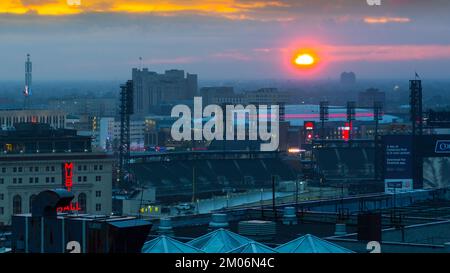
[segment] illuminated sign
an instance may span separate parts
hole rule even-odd
[[[352,123],[346,122],[344,127],[339,128],[342,130],[342,139],[347,140],[345,141],[349,140],[350,136],[350,133],[352,129]]]
[[[71,189],[73,185],[73,163],[65,163],[64,166],[65,184],[66,187],[68,191],[71,191]]]
[[[450,140],[438,140],[436,143],[435,149],[435,153],[450,153]]]
[[[314,130],[314,122],[310,121],[305,121],[304,124],[304,128],[307,130]]]
[[[68,191],[72,191],[71,190],[73,186],[73,163],[71,162],[69,163],[64,163],[63,166],[63,177],[64,185]],[[78,202],[75,202],[63,207],[57,207],[57,212],[63,212],[76,211],[80,211],[81,209]]]
[[[70,205],[63,207],[57,207],[57,212],[63,212],[76,211],[80,211],[81,209],[78,202],[74,202],[76,203],[71,203]]]

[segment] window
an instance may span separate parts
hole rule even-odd
[[[46,166],[46,171],[49,172],[50,171],[50,167],[48,166]]]
[[[33,167],[29,167],[29,172],[33,172]]]
[[[4,194],[2,192],[0,195],[0,200],[4,200]]]
[[[55,170],[55,166],[51,166],[51,171],[54,172]]]
[[[51,177],[51,183],[54,183],[55,181],[55,177]]]
[[[23,170],[23,168],[22,167],[18,167],[18,172],[22,172]]]
[[[81,213],[85,213],[86,211],[87,205],[87,201],[86,194],[84,193],[80,193],[78,197],[78,202],[80,207],[80,211]]]
[[[49,183],[50,182],[50,178],[48,177],[47,176],[45,180],[47,180],[44,182]]]
[[[13,167],[13,172],[16,173],[17,171],[17,167]]]
[[[103,165],[99,165],[99,170],[103,170]]]
[[[0,184],[4,184],[4,178],[0,178]]]
[[[96,204],[96,211],[101,211],[101,204]]]
[[[84,171],[88,170],[87,169],[87,165],[84,165],[83,168]]]
[[[95,181],[96,181],[98,182],[102,180],[101,177],[102,176],[96,176]]]
[[[13,184],[16,184],[17,182],[17,178],[13,178]]]
[[[96,197],[101,197],[101,191],[96,191]]]
[[[13,214],[18,214],[22,213],[22,200],[20,195],[15,195],[13,198]]]
[[[35,172],[38,172],[39,171],[39,167],[35,167]]]
[[[29,179],[29,183],[33,183],[33,178],[31,176]]]
[[[82,177],[80,176],[78,176],[77,181],[80,182],[82,181]]]
[[[96,171],[98,169],[98,165],[94,165],[94,170]]]
[[[83,182],[87,182],[87,176],[83,176]]]
[[[6,173],[6,167],[3,167],[2,169],[2,173]]]
[[[39,177],[35,177],[34,182],[37,183],[39,182]]]
[[[22,178],[18,178],[18,183],[21,184],[22,184]]]
[[[0,207],[0,215],[3,215],[4,213],[4,207]]]
[[[78,171],[81,171],[82,170],[82,166],[80,164],[78,167]]]

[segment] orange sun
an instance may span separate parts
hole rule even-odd
[[[314,67],[317,63],[318,62],[318,58],[316,54],[311,50],[307,49],[302,49],[304,50],[299,50],[294,56],[292,61],[295,66],[299,68],[305,68],[305,69]]]

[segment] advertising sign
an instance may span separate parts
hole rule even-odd
[[[388,193],[411,191],[413,189],[412,150],[413,144],[411,136],[395,135],[397,136],[388,136],[384,137],[385,157],[385,166],[384,170],[385,186],[385,192]]]

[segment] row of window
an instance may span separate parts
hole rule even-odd
[[[13,173],[20,173],[24,172],[26,168],[22,167],[13,167],[12,170]],[[78,165],[78,171],[86,171],[88,170],[88,166],[86,165]],[[46,166],[45,169],[46,172],[53,172],[56,170],[55,166]],[[94,165],[93,167],[94,171],[101,170],[99,171],[103,170],[103,165]],[[39,167],[35,166],[37,167],[29,167],[28,170],[30,172],[39,172]],[[2,173],[6,173],[7,172],[7,168],[6,167],[2,167],[1,170]]]
[[[86,171],[88,170],[88,166],[86,165],[78,165],[78,171]],[[103,170],[103,165],[94,165],[93,167],[94,171],[101,170],[99,171]]]
[[[16,178],[16,177],[12,179],[14,185],[15,184],[22,184],[23,180],[24,179],[20,177]],[[29,177],[29,179],[28,180],[30,184],[33,183],[39,183],[39,177]],[[45,183],[55,183],[56,181],[55,177],[45,177]],[[87,182],[87,176],[78,176],[77,179],[78,182]],[[102,180],[102,176],[96,176],[95,179],[96,182],[101,182]],[[4,184],[4,178],[0,178],[0,184]]]

